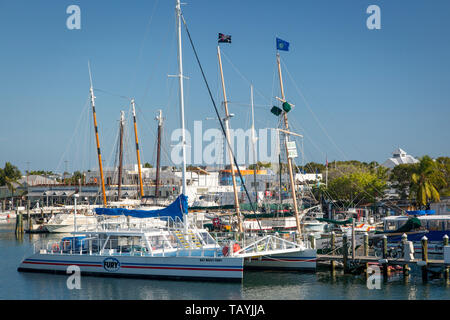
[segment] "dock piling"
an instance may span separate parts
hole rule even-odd
[[[421,238],[422,250],[422,259],[423,263],[422,268],[422,280],[425,282],[427,282],[428,278],[427,270],[428,256],[428,238],[425,236],[423,236],[422,240]]]
[[[450,275],[450,267],[448,265],[444,265],[444,280],[446,284],[450,284],[449,273]],[[446,248],[444,247],[448,246],[448,242],[449,238],[447,234],[446,233],[443,237],[443,247]]]
[[[364,256],[369,256],[369,236],[367,232],[365,232],[364,235]],[[365,264],[365,272],[367,278],[368,276],[368,267],[369,265],[367,261]]]
[[[347,273],[348,271],[348,237],[346,233],[344,233],[343,236],[343,261],[344,273]]]
[[[402,236],[402,256],[406,261],[406,248],[408,239],[406,234],[405,232]],[[403,267],[403,273],[404,277],[408,277],[409,275],[409,266],[408,264],[404,264]]]
[[[384,234],[382,238],[383,244],[383,260],[385,261],[383,264],[383,276],[385,281],[386,281],[389,274],[388,273],[388,265],[387,260],[388,256],[387,251],[388,246],[387,245],[388,241],[387,240],[387,236],[385,235]]]
[[[315,238],[313,234],[309,234],[308,237],[311,249],[315,249]]]
[[[331,234],[331,255],[335,255],[336,254],[335,249],[336,249],[335,240],[336,236],[334,231],[332,231]],[[332,273],[334,274],[336,265],[336,263],[333,259],[330,263]]]

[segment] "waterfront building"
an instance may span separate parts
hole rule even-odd
[[[415,158],[413,156],[409,155],[403,150],[401,148],[397,148],[392,154],[393,156],[385,161],[382,165],[383,166],[392,169],[396,166],[400,164],[412,164],[420,162]]]

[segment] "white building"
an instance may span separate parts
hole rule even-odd
[[[400,164],[412,164],[417,163],[420,161],[409,155],[406,152],[400,148],[398,148],[392,153],[393,155],[394,156],[385,161],[382,165],[383,166],[388,168],[391,169]]]

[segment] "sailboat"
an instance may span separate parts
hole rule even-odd
[[[176,0],[176,13],[177,20],[180,112],[181,116],[183,161],[182,168],[182,190],[178,198],[168,208],[157,210],[130,210],[122,208],[107,208],[105,195],[103,208],[95,208],[98,216],[115,217],[99,223],[94,229],[72,232],[72,237],[66,237],[59,241],[42,239],[34,244],[34,253],[23,260],[18,267],[18,271],[62,273],[66,273],[68,267],[77,266],[82,274],[125,277],[139,277],[233,281],[242,281],[244,259],[252,259],[265,256],[284,255],[289,256],[299,251],[297,245],[271,235],[251,242],[242,248],[236,243],[230,242],[225,246],[220,245],[205,229],[198,228],[188,220],[186,189],[186,146],[184,116],[183,75],[181,43],[181,8],[180,0]],[[146,219],[139,225],[131,225],[128,218],[141,218],[158,220],[160,224],[150,223]],[[100,148],[98,149],[100,171],[102,175]],[[93,90],[91,85],[92,106],[94,106]],[[96,135],[98,143],[98,131],[96,126]],[[79,228],[74,220],[75,230]]]
[[[288,242],[297,249],[288,253],[277,253],[267,254],[263,256],[247,258],[244,263],[244,268],[255,269],[283,269],[306,270],[314,270],[316,267],[316,250],[306,245],[301,241],[300,234],[301,234],[300,223],[298,216],[295,197],[295,186],[292,190],[293,194],[297,226],[298,235],[297,236],[297,243]],[[224,133],[227,143],[234,193],[235,213],[237,221],[238,234],[245,234],[245,224],[241,216],[240,207],[237,195],[237,190],[234,164],[236,164],[236,170],[243,182],[242,176],[233,154],[231,147],[229,132],[229,117],[228,106],[221,57],[220,45],[217,45],[217,53],[221,77],[225,114],[225,128]],[[256,160],[256,154],[255,147],[256,137],[254,131],[254,118],[252,115],[252,138],[254,157]],[[281,81],[281,71],[279,61],[279,56],[277,53],[277,59]],[[251,91],[252,111],[253,109],[253,87],[251,87]],[[290,161],[290,166],[291,182],[293,182],[292,169]],[[288,130],[287,117],[285,112],[285,123]],[[282,83],[280,81],[282,90],[282,95],[284,100],[284,95]],[[253,205],[247,191],[246,193],[253,208]],[[272,234],[271,237],[278,238],[278,234]],[[260,230],[262,226],[257,219]],[[254,211],[256,214],[256,207]],[[243,186],[246,191],[245,185]]]

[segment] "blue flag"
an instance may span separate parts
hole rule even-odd
[[[276,38],[276,44],[277,50],[289,51],[289,42],[283,40],[278,38]]]

